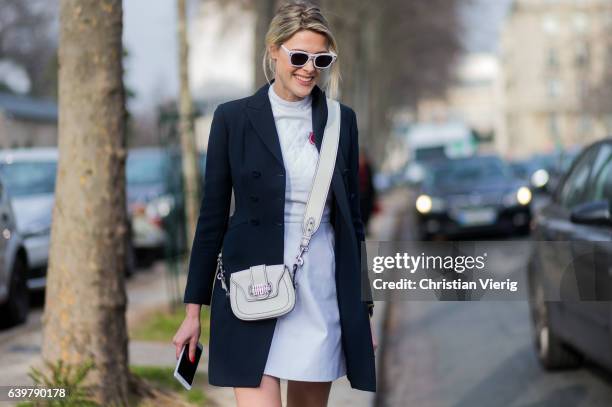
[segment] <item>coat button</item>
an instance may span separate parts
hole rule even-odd
[[[253,195],[251,195],[250,198],[251,201],[254,202],[258,202],[259,198],[257,196]]]
[[[252,176],[255,178],[259,178],[261,176],[261,172],[259,171],[254,170],[253,172],[252,170]]]
[[[276,225],[279,226],[283,226],[283,222],[276,222]]]
[[[255,218],[251,219],[250,218],[250,223],[255,226],[259,225],[259,220]]]
[[[280,173],[278,173],[277,176],[282,177],[286,174]]]

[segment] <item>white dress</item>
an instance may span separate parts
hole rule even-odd
[[[332,381],[346,374],[345,359],[341,341],[341,333],[335,281],[334,230],[330,221],[331,191],[327,198],[320,226],[310,242],[308,251],[303,254],[304,264],[297,272],[297,286],[296,303],[293,310],[278,318],[264,373],[281,379],[305,381]],[[319,153],[315,145],[311,143],[312,122],[311,95],[297,102],[286,101],[278,96],[270,85],[269,95],[287,175],[285,209],[284,262],[291,267],[297,254],[302,232],[303,215],[314,176]]]

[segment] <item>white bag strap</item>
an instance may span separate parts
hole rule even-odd
[[[302,227],[303,234],[300,244],[300,250],[296,259],[299,266],[303,265],[302,253],[307,251],[310,240],[319,227],[321,221],[333,174],[336,160],[340,134],[340,104],[335,100],[326,97],[328,115],[318,161],[311,190],[309,194],[304,216]],[[294,265],[294,275],[296,268]]]

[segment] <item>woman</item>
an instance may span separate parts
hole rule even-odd
[[[304,2],[282,5],[269,26],[263,63],[275,78],[249,97],[221,104],[214,113],[208,145],[204,193],[192,249],[184,300],[187,316],[173,339],[178,356],[184,344],[188,344],[191,358],[200,335],[200,309],[202,304],[211,306],[209,357],[209,381],[212,385],[233,387],[238,406],[281,406],[279,379],[288,380],[288,406],[326,406],[332,381],[346,374],[353,388],[370,391],[376,390],[374,354],[375,341],[369,318],[374,304],[362,299],[361,290],[370,295],[367,274],[361,272],[361,243],[365,237],[359,209],[358,186],[358,136],[355,113],[347,106],[341,104],[341,130],[336,164],[321,223],[304,255],[304,265],[298,270],[296,304],[292,311],[278,318],[245,322],[234,316],[221,285],[214,283],[218,252],[222,249],[223,267],[230,273],[260,264],[292,264],[299,246],[302,218],[313,178],[327,117],[326,94],[317,84],[325,72],[326,89],[331,95],[337,92],[339,73],[336,42],[327,22],[317,7]],[[228,221],[232,191],[235,195],[235,212]]]

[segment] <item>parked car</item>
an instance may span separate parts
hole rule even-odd
[[[540,363],[547,369],[576,367],[585,356],[612,369],[612,301],[595,301],[587,291],[579,291],[581,295],[590,295],[584,298],[549,300],[548,288],[553,287],[569,296],[567,291],[559,290],[562,281],[571,281],[579,287],[586,277],[590,279],[587,288],[594,288],[599,297],[608,300],[612,298],[612,286],[609,272],[612,268],[612,137],[588,146],[576,159],[553,193],[549,203],[534,214],[532,235],[535,243],[528,270],[529,300],[533,332],[533,342]],[[568,265],[572,266],[573,275],[567,280]],[[558,247],[564,241],[562,250]]]
[[[51,226],[58,155],[57,148],[33,148],[25,149],[4,150],[0,152],[0,174],[10,195],[18,232],[22,236],[26,254],[28,273],[28,286],[30,290],[44,289],[46,282],[46,273],[49,255]]]
[[[536,156],[529,159],[523,160],[519,160],[510,162],[510,166],[518,178],[529,184],[532,190],[537,191],[546,191],[554,165],[554,159],[549,156]]]
[[[555,165],[550,174],[550,180],[548,181],[546,190],[550,195],[555,190],[561,179],[569,169],[575,159],[581,151],[579,148],[573,148],[562,152],[557,160]]]
[[[579,151],[580,150],[574,148],[564,151],[560,151],[547,154],[536,154],[528,159],[511,161],[510,166],[518,177],[528,183],[533,191],[549,194],[554,190],[559,180],[569,167]]]
[[[0,178],[4,179],[5,183],[10,195],[18,231],[22,238],[26,253],[27,267],[27,285],[30,290],[43,290],[46,285],[46,276],[49,256],[51,228],[58,160],[58,152],[56,148],[31,148],[25,149],[4,150],[0,152]],[[133,253],[128,244],[128,250],[126,260],[126,276],[131,276],[134,271],[134,264]]]
[[[476,233],[495,231],[528,233],[531,216],[531,191],[525,183],[517,179],[504,161],[496,155],[483,155],[471,157],[429,162],[425,171],[426,175],[421,183],[414,205],[420,239],[429,239],[435,236],[456,236],[467,232]]]
[[[186,245],[185,204],[183,189],[182,160],[180,150],[173,148],[144,147],[129,150],[126,169],[128,203],[132,221],[133,244],[137,257],[148,262],[166,255],[173,256],[184,252]],[[200,154],[198,163],[200,172],[204,173],[206,158],[205,154]]]
[[[25,322],[29,311],[29,291],[27,285],[27,254],[21,237],[17,231],[17,223],[13,212],[9,194],[1,178],[0,179],[0,296],[0,324],[5,327]]]

